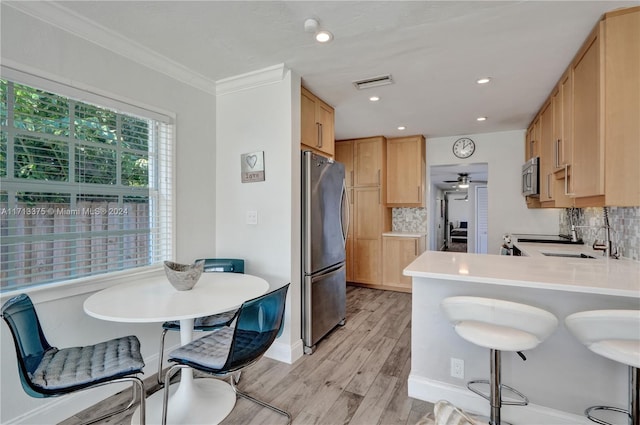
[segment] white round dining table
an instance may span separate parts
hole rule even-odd
[[[84,310],[89,316],[108,321],[134,323],[146,323],[179,320],[181,345],[185,345],[193,340],[193,324],[195,318],[223,312],[239,307],[245,301],[262,295],[268,291],[269,285],[266,280],[253,275],[234,273],[209,272],[203,273],[193,290],[179,291],[172,286],[164,275],[140,279],[133,282],[120,284],[100,291],[87,298],[84,303]],[[181,381],[171,385],[167,424],[218,424],[232,411],[236,401],[236,396],[230,385],[220,379],[193,379],[193,369],[181,369]],[[146,399],[146,424],[161,424],[163,391],[157,391]],[[132,418],[133,424],[139,419],[139,415],[135,412]]]

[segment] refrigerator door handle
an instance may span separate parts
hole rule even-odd
[[[346,188],[345,181],[343,180],[342,188],[341,209],[341,216],[340,216],[343,235],[343,245],[346,247],[347,236],[350,223],[349,216],[350,218],[350,209],[348,196]]]

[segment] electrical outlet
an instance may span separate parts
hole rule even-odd
[[[247,211],[246,216],[246,224],[255,225],[259,224],[258,223],[258,212],[256,211]]]
[[[464,379],[464,360],[461,359],[451,358],[451,376],[457,378]]]

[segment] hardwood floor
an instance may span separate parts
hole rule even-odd
[[[287,411],[293,416],[293,424],[308,425],[320,424],[325,425],[341,424],[358,425],[414,425],[434,408],[432,404],[407,397],[407,380],[410,370],[411,294],[347,286],[347,320],[345,326],[337,328],[327,337],[320,342],[314,354],[305,356],[292,365],[265,358],[243,372],[238,388]],[[222,423],[226,425],[239,424],[263,424],[274,425],[287,423],[284,417],[239,397],[234,410]],[[82,419],[98,416],[98,410],[111,409],[117,404],[127,403],[130,392],[112,397],[64,421],[63,425],[75,425]],[[105,424],[129,423],[130,413],[100,423]],[[145,379],[149,393],[156,391],[155,376]]]

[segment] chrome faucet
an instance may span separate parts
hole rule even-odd
[[[592,246],[593,249],[603,251],[603,256],[607,256],[615,259],[619,259],[618,247],[614,245],[611,236],[611,232],[614,231],[609,223],[608,212],[608,208],[603,206],[604,214],[604,224],[600,226],[577,226],[571,225],[572,241],[576,228],[590,228],[605,229],[605,239],[604,243],[600,243],[596,238]]]

